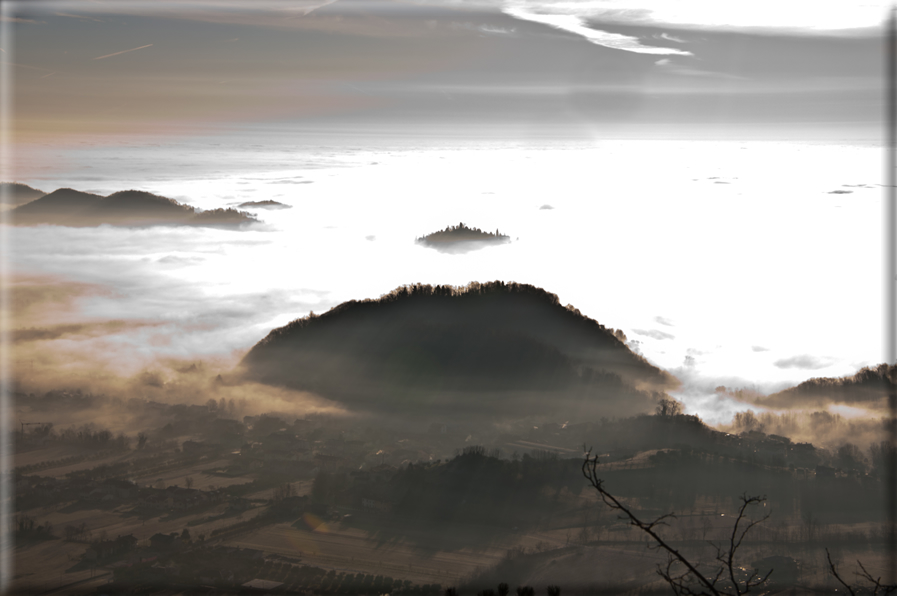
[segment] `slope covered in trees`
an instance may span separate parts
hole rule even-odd
[[[0,202],[5,205],[20,205],[36,199],[46,194],[43,190],[36,189],[24,184],[13,182],[11,183],[5,182],[0,184]]]
[[[13,222],[20,225],[31,225],[48,224],[70,226],[94,226],[104,224],[120,226],[174,225],[213,226],[229,226],[251,223],[257,221],[251,214],[233,209],[220,209],[201,211],[168,198],[137,190],[121,191],[105,196],[64,188],[55,191],[14,209],[11,213]]]
[[[759,404],[770,407],[794,407],[821,406],[831,403],[837,403],[874,406],[882,405],[887,396],[889,378],[893,380],[897,374],[897,367],[881,364],[874,368],[864,367],[853,375],[837,378],[812,378],[796,386],[757,400]]]
[[[246,376],[260,382],[311,391],[359,408],[383,411],[498,414],[628,415],[652,410],[663,390],[676,386],[678,381],[629,350],[613,331],[559,303],[557,296],[536,287],[512,283],[494,282],[485,284],[473,283],[463,288],[424,285],[404,286],[379,299],[347,302],[320,316],[310,315],[271,332],[246,355],[242,363]]]

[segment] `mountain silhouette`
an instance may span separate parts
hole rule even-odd
[[[65,188],[60,189],[12,210],[12,218],[15,223],[21,225],[51,224],[69,226],[94,226],[105,224],[121,226],[176,225],[211,226],[235,226],[258,221],[250,214],[232,209],[220,209],[201,211],[168,198],[143,191],[133,190],[121,191],[105,196]]]
[[[511,237],[501,234],[497,229],[494,233],[483,231],[477,228],[469,228],[462,222],[457,226],[450,226],[443,230],[432,233],[416,239],[416,243],[444,252],[457,253],[466,252],[479,249],[491,245],[509,243]]]
[[[251,380],[313,392],[355,408],[385,412],[424,412],[462,415],[466,412],[526,415],[560,414],[628,415],[652,410],[662,391],[677,386],[679,381],[629,350],[611,330],[567,307],[561,306],[556,295],[531,285],[493,282],[484,284],[473,283],[464,288],[422,285],[404,286],[376,300],[348,301],[319,316],[312,314],[273,331],[249,351],[242,361],[242,372]]]
[[[780,408],[817,406],[822,407],[830,403],[879,405],[885,407],[890,379],[897,379],[897,366],[884,364],[873,367],[865,367],[852,375],[836,378],[812,378],[795,386],[756,400],[758,404],[768,407]]]
[[[36,199],[46,194],[45,192],[20,183],[9,183],[5,182],[0,184],[0,201],[6,205],[20,205]]]

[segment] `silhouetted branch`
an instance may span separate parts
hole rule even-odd
[[[658,573],[670,586],[676,594],[684,596],[740,596],[767,581],[773,570],[761,578],[756,569],[745,581],[741,582],[735,576],[736,565],[735,560],[736,552],[741,546],[747,533],[756,525],[768,519],[769,515],[757,520],[750,520],[746,514],[748,506],[765,502],[765,497],[743,495],[741,506],[730,537],[728,551],[724,552],[719,546],[714,544],[717,551],[716,559],[722,564],[712,576],[707,576],[698,569],[698,565],[694,564],[662,538],[654,529],[659,526],[667,525],[666,520],[676,518],[673,513],[665,514],[651,521],[643,521],[604,488],[603,481],[597,474],[598,459],[589,448],[586,452],[582,467],[583,474],[599,494],[606,505],[612,509],[624,513],[623,519],[628,519],[631,525],[638,528],[650,536],[656,543],[654,547],[666,551],[668,558],[666,565],[658,565]],[[731,584],[731,589],[719,582],[726,574]],[[675,568],[680,565],[685,569],[680,571]],[[747,519],[746,527],[741,525]]]
[[[868,588],[861,586],[854,587],[845,582],[840,576],[827,548],[825,549],[830,572],[835,578],[848,592],[852,596],[859,594],[870,593],[874,596],[878,596],[879,594],[888,595],[897,592],[897,585],[882,584],[881,577],[875,578],[870,574],[859,560],[856,561],[861,571],[856,574],[864,579],[872,585]]]

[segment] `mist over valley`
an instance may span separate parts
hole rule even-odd
[[[73,595],[546,596],[681,594],[885,593],[891,591],[886,490],[894,446],[886,441],[887,395],[897,369],[881,357],[882,227],[883,5],[814,6],[812,11],[745,2],[715,6],[637,2],[620,11],[604,2],[363,2],[319,0],[245,3],[199,2],[2,3],[0,128],[0,348],[0,593]]]

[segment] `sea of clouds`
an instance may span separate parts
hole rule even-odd
[[[18,330],[15,361],[17,371],[102,369],[125,377],[192,359],[217,363],[223,371],[271,329],[313,311],[320,313],[346,300],[373,298],[408,283],[464,285],[471,281],[510,280],[543,287],[604,325],[624,330],[632,348],[685,381],[679,396],[690,411],[720,422],[745,406],[713,390],[720,385],[770,392],[815,376],[840,376],[881,361],[881,150],[856,144],[717,141],[614,140],[534,145],[501,142],[457,143],[452,146],[406,142],[270,142],[264,138],[207,138],[31,150],[20,155],[19,181],[49,192],[63,186],[103,194],[128,189],[146,190],[204,209],[272,199],[292,208],[278,211],[252,210],[263,222],[243,230],[42,226],[10,229],[14,326]],[[446,254],[414,244],[414,238],[459,223],[509,235],[512,243],[461,254]]]

